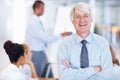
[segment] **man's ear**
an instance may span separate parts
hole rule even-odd
[[[91,22],[93,22],[93,19],[91,17]]]
[[[74,21],[71,22],[74,24]]]
[[[74,19],[72,22],[73,26],[74,24]]]

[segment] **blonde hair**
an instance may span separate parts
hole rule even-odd
[[[29,49],[28,45],[24,44],[22,44],[23,47],[26,52],[26,55],[28,53]]]
[[[71,10],[70,16],[72,22],[74,18],[74,16],[76,11],[85,11],[89,13],[90,13],[90,14],[92,18],[92,11],[90,7],[85,3],[81,2],[77,3],[79,4],[74,5],[72,9]]]

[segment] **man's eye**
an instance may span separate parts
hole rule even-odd
[[[90,17],[87,15],[83,16],[86,17]]]
[[[76,18],[81,18],[78,16],[76,16]]]

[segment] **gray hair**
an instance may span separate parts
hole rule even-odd
[[[74,16],[76,11],[84,11],[90,13],[90,14],[92,18],[92,11],[90,7],[90,5],[89,7],[86,3],[80,2],[78,4],[74,5],[72,9],[71,10],[70,17],[72,22],[74,18]]]

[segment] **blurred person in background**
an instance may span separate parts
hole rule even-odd
[[[34,66],[33,62],[31,61],[32,55],[32,54],[29,48],[26,44],[22,44],[23,47],[25,51],[25,55],[26,61],[25,59],[25,64],[20,66],[19,69],[27,75],[33,78],[37,78],[37,76]]]
[[[110,45],[110,49],[112,56],[113,68],[113,72],[114,76],[113,80],[120,80],[120,65],[119,61],[116,57],[116,54],[114,49],[112,45]]]
[[[5,78],[7,77],[3,75],[2,72],[5,68],[11,64],[8,57],[5,53],[6,52],[2,52],[1,54],[0,52],[0,80],[9,80],[11,79]]]
[[[61,45],[58,51],[58,67],[60,80],[113,80],[113,71],[112,57],[111,55],[108,41],[106,40],[102,37],[94,33],[90,32],[91,24],[93,20],[92,15],[92,11],[90,7],[85,3],[80,2],[73,6],[72,10],[71,8],[71,13],[70,17],[75,29],[76,29],[76,34],[73,35],[65,39]]]
[[[70,35],[72,33],[70,32],[66,32],[56,35],[49,35],[44,29],[44,27],[41,20],[38,18],[43,15],[44,11],[44,7],[45,5],[43,1],[39,0],[38,0],[34,2],[33,7],[34,14],[32,18],[28,24],[28,26],[26,30],[26,42],[33,54],[32,59],[33,62],[37,73],[38,77],[45,77],[45,75],[41,75],[44,73],[44,69],[46,66],[47,64],[48,66],[48,60],[46,55],[45,52],[47,48],[47,45],[50,43],[52,43],[60,39]],[[51,69],[48,77],[53,77],[52,71]]]
[[[8,56],[10,60],[11,64],[10,64],[3,69],[0,73],[0,75],[4,76],[5,80],[36,80],[38,79],[34,79],[28,76],[21,71],[20,70],[19,68],[20,66],[25,64],[26,62],[25,54],[26,54],[24,49],[22,45],[23,44],[14,43],[8,40],[8,42],[7,40],[4,44],[4,47],[5,51]]]

